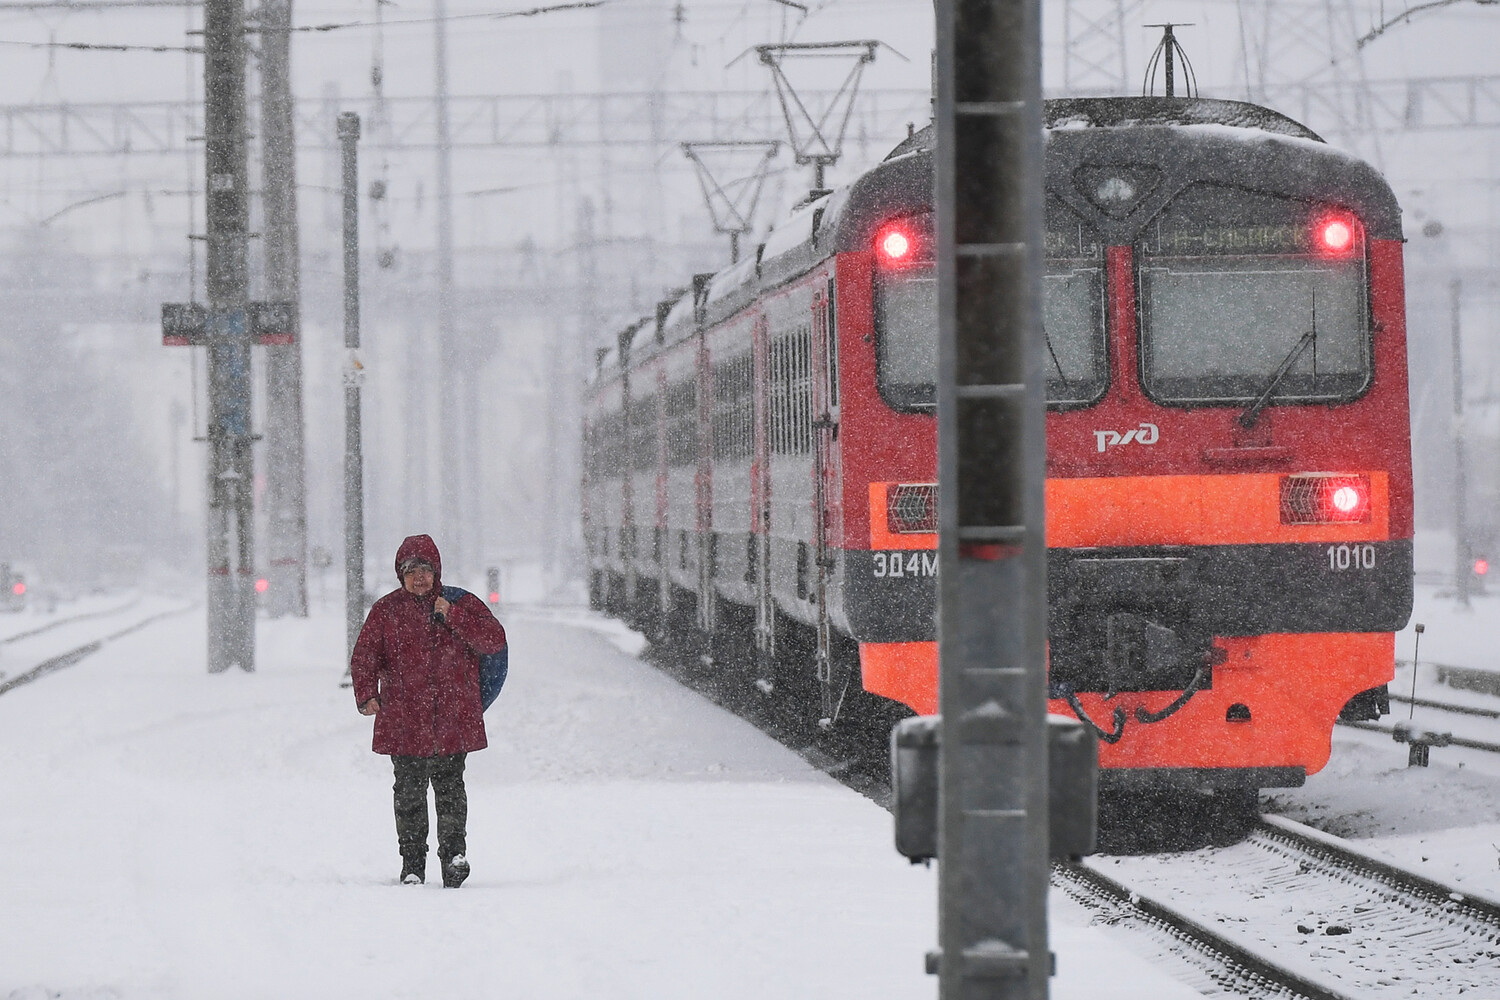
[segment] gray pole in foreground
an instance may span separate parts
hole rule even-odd
[[[939,996],[944,1000],[1046,997],[1050,970],[1045,906],[1049,872],[1045,663],[1046,614],[1044,517],[1045,431],[1040,310],[1043,213],[1040,0],[937,0],[935,201],[937,210],[939,341],[940,710],[944,728],[939,753]]]
[[[360,346],[357,143],[360,135],[360,121],[357,114],[345,111],[337,117],[337,134],[341,149],[343,208],[344,338],[347,357],[344,379],[345,411],[345,464],[344,487],[347,651],[351,660],[354,644],[364,619],[364,536],[360,388],[362,372],[357,353]]]
[[[1461,279],[1453,279],[1450,284],[1454,460],[1454,531],[1455,585],[1457,599],[1462,606],[1469,607],[1471,591],[1472,557],[1467,524],[1467,493],[1464,430],[1464,391],[1461,340],[1461,307],[1462,285]]]
[[[204,13],[205,147],[207,250],[207,330],[209,421],[208,511],[206,528],[208,668],[213,674],[237,666],[246,671],[254,670],[255,613],[251,431],[251,344],[247,318],[247,267],[248,215],[245,110],[244,14],[242,0],[207,0]]]
[[[261,42],[262,146],[266,231],[264,240],[268,298],[291,304],[293,343],[265,348],[267,394],[265,440],[267,537],[266,604],[270,616],[307,616],[306,559],[306,509],[300,315],[300,277],[296,190],[294,112],[290,78],[291,0],[265,0],[260,7]]]
[[[437,267],[438,351],[437,398],[443,405],[466,404],[457,352],[454,306],[454,263],[451,150],[451,129],[449,107],[445,0],[434,0],[435,105],[437,154]],[[460,442],[450,428],[442,427],[439,431],[439,498],[441,506],[437,522],[445,533],[449,554],[449,579],[458,579],[460,570],[471,564],[460,512],[462,504],[461,455]]]

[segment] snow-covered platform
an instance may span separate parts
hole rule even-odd
[[[487,718],[492,748],[469,757],[471,879],[458,891],[427,886],[398,887],[388,761],[369,752],[370,726],[341,687],[343,635],[337,616],[261,622],[257,673],[207,676],[201,613],[168,619],[118,641],[75,666],[0,698],[0,879],[8,918],[0,935],[0,997],[132,1000],[255,998],[645,998],[923,997],[936,993],[922,959],[935,940],[935,871],[907,864],[892,850],[890,816],[750,727],[679,686],[630,654],[638,637],[598,618],[518,613],[506,616],[512,640],[511,680]],[[1092,929],[1058,926],[1055,997],[1196,997]]]

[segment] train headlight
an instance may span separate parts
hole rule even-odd
[[[1349,224],[1341,220],[1333,220],[1324,225],[1321,234],[1324,245],[1330,250],[1341,251],[1348,249],[1353,239],[1353,232]]]
[[[882,236],[879,242],[880,250],[889,262],[898,262],[906,259],[911,251],[911,240],[906,233],[899,229],[891,229]]]
[[[1283,476],[1280,482],[1280,520],[1285,524],[1361,523],[1369,523],[1371,516],[1371,490],[1369,476],[1314,473]]]
[[[1311,233],[1314,252],[1330,255],[1347,255],[1357,250],[1359,239],[1358,224],[1354,217],[1342,213],[1322,215],[1313,222]]]

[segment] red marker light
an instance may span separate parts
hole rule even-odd
[[[26,584],[23,582],[16,582],[13,586],[13,593],[17,596],[25,595],[26,590]]]
[[[1285,524],[1369,523],[1372,515],[1371,484],[1369,476],[1319,473],[1308,473],[1282,477],[1280,492],[1280,521]]]
[[[258,578],[255,583],[255,588],[258,593],[263,593],[267,591],[269,586],[269,581],[264,578]]]
[[[1490,565],[1486,559],[1481,558],[1474,561],[1474,572],[1476,575],[1483,576],[1487,574]]]
[[[905,259],[911,251],[911,239],[900,229],[890,231],[880,239],[880,247],[885,256],[892,261],[897,261]]]
[[[489,595],[489,602],[494,604],[499,602],[500,596],[498,592],[491,591]]]
[[[1351,221],[1341,218],[1335,218],[1322,222],[1318,228],[1318,236],[1322,248],[1329,251],[1340,253],[1351,249],[1354,242],[1355,230]]]
[[[1333,507],[1342,513],[1347,514],[1355,510],[1360,505],[1360,496],[1356,488],[1349,485],[1339,487],[1333,491],[1330,500]]]

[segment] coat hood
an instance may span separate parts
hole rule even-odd
[[[425,561],[433,567],[434,575],[434,593],[441,593],[441,559],[437,546],[429,535],[423,534],[407,537],[398,548],[395,560],[395,566],[399,585],[403,583],[400,574],[400,566],[409,559],[416,558]]]

